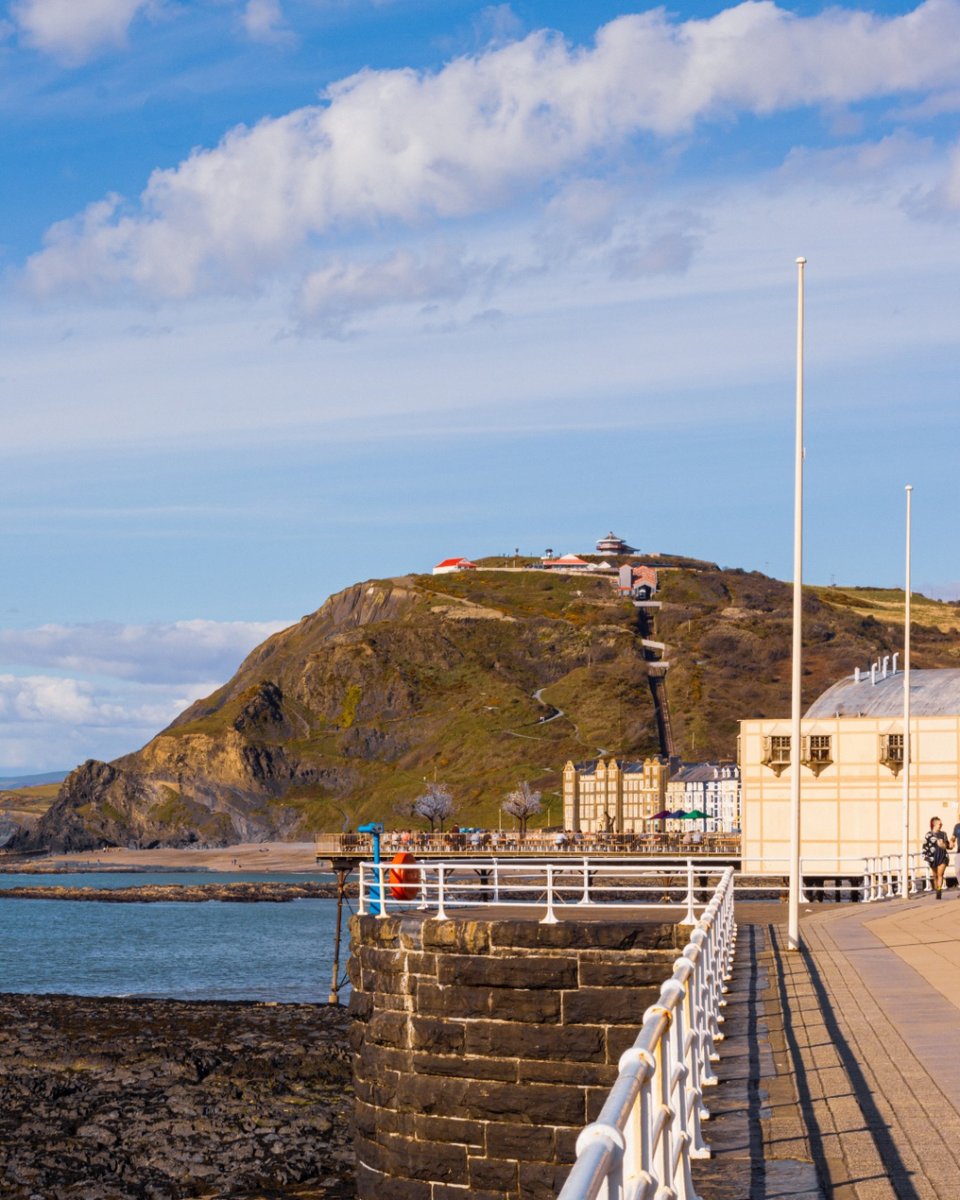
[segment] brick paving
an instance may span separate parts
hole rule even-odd
[[[701,1200],[771,1200],[789,1197],[831,1200],[951,1200],[960,1194],[960,1169],[954,1161],[960,1146],[960,1076],[954,1044],[960,1028],[960,893],[948,892],[940,903],[931,896],[866,905],[818,905],[803,911],[800,953],[786,950],[784,905],[755,903],[738,907],[739,942],[717,1073],[721,1082],[705,1096],[712,1115],[704,1130],[714,1157],[695,1166],[695,1180]]]

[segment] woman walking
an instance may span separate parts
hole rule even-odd
[[[937,900],[942,899],[943,880],[945,868],[949,857],[950,840],[942,828],[942,821],[937,817],[932,817],[930,821],[930,829],[924,840],[922,854],[933,874],[935,892]]]

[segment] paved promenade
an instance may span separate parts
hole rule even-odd
[[[814,905],[803,910],[800,954],[786,950],[785,906],[753,904],[738,908],[739,939],[735,974],[728,1002],[718,1086],[706,1094],[712,1116],[704,1130],[715,1157],[696,1166],[695,1176],[701,1200],[763,1200],[792,1197],[850,1200],[954,1200],[960,1193],[960,913],[960,896],[955,889],[938,902],[931,896],[866,905]]]

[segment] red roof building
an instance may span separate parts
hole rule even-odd
[[[432,574],[436,575],[455,572],[461,570],[476,569],[476,564],[469,560],[463,557],[457,557],[444,559],[433,568]]]

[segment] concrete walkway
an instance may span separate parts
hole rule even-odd
[[[712,1116],[704,1131],[714,1156],[696,1167],[695,1177],[701,1200],[761,1200],[796,1197],[848,1200],[953,1200],[960,1191],[960,1033],[960,894],[949,891],[939,903],[931,896],[866,905],[818,905],[802,914],[800,953],[786,950],[784,907],[755,904],[738,909],[739,939],[734,978],[728,1000],[717,1086],[706,1095]]]

